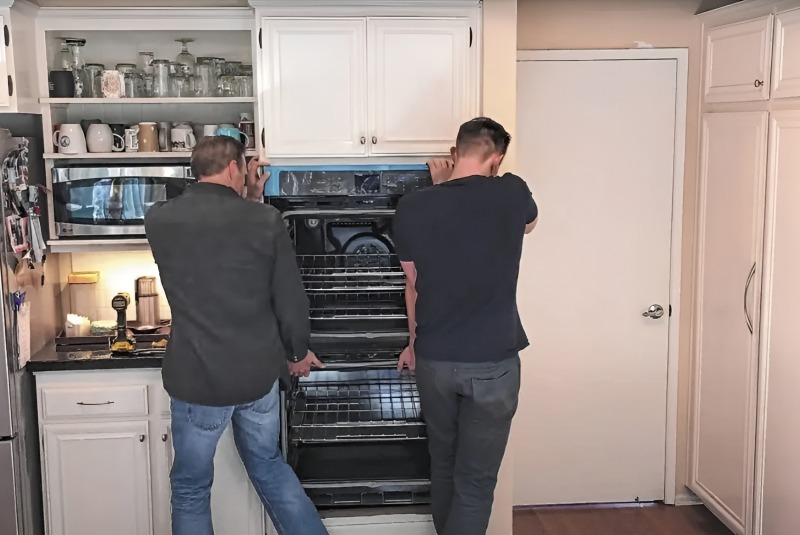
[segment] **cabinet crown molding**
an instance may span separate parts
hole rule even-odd
[[[0,8],[9,8],[14,4],[14,0],[0,0]]]
[[[272,8],[276,7],[287,8],[320,7],[342,8],[357,7],[380,7],[384,8],[401,7],[474,7],[482,4],[484,0],[361,0],[247,0],[252,8]]]

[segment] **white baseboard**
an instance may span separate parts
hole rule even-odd
[[[703,503],[698,496],[693,493],[690,489],[684,486],[676,492],[675,503],[676,506],[685,506],[702,505]]]

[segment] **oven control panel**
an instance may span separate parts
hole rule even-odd
[[[266,168],[272,174],[265,187],[265,196],[272,197],[367,196],[401,196],[427,187],[433,184],[429,171],[426,165],[411,165],[409,166],[364,166],[342,167],[278,167]]]

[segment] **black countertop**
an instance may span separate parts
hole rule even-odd
[[[161,368],[164,355],[120,356],[113,356],[110,350],[82,351],[56,351],[56,344],[52,342],[33,356],[25,368],[33,372],[60,371],[97,370],[120,369],[155,368]]]

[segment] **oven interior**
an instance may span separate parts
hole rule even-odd
[[[397,357],[407,342],[408,332],[404,296],[405,278],[394,248],[391,232],[392,210],[370,208],[342,210],[321,209],[284,212],[284,219],[297,253],[297,260],[310,304],[312,347],[327,367],[295,382],[286,399],[287,410],[284,425],[284,447],[287,458],[314,503],[321,508],[427,504],[430,500],[430,463],[427,448],[427,435],[420,408],[419,396],[413,374],[396,372]]]

